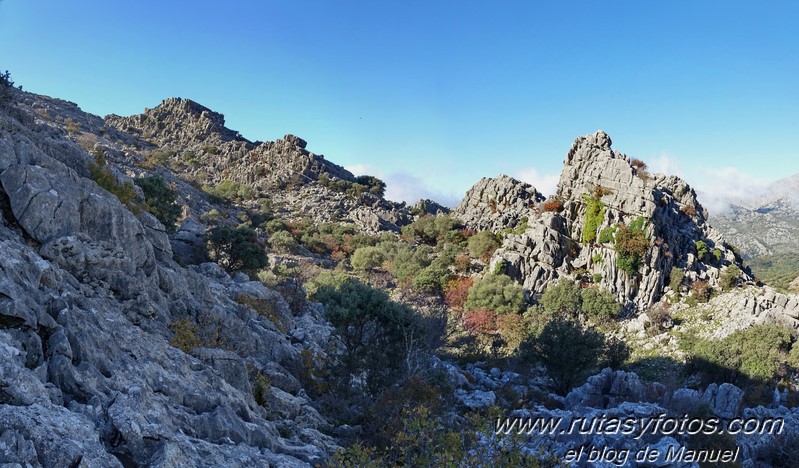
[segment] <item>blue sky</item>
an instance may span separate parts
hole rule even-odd
[[[705,201],[799,172],[799,151],[793,140],[799,133],[799,2],[671,1],[474,2],[462,1],[231,1],[225,2],[4,0],[0,2],[0,65],[28,90],[71,100],[93,114],[135,114],[171,96],[189,97],[226,115],[228,125],[252,140],[270,140],[291,132],[309,140],[309,149],[347,167],[384,177],[394,198],[434,197],[452,204],[480,177],[505,173],[523,178],[546,190],[552,186],[574,137],[602,129],[610,134],[617,149],[648,162],[655,169],[678,173],[708,193]]]

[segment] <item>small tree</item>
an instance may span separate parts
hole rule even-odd
[[[362,379],[369,393],[375,394],[401,378],[408,369],[409,353],[423,348],[422,330],[413,310],[406,306],[390,301],[386,293],[368,286],[354,279],[335,273],[323,273],[310,282],[308,289],[311,298],[324,304],[327,318],[336,329],[346,348],[338,364],[340,372],[335,373],[342,379],[343,388],[350,389],[352,378]]]
[[[524,341],[520,347],[522,354],[540,361],[547,369],[557,392],[565,394],[576,384],[582,381],[597,364],[603,353],[604,343],[604,336],[569,320],[558,318],[547,323],[537,337],[531,337]]]
[[[11,93],[14,86],[14,82],[11,78],[10,72],[7,69],[4,73],[0,73],[0,103],[4,103],[10,101],[11,97]]]
[[[220,226],[212,229],[207,240],[207,248],[210,258],[214,260],[228,272],[240,270],[253,270],[265,267],[268,262],[265,251],[258,241],[255,233],[252,229],[245,227],[232,228],[228,226]]]

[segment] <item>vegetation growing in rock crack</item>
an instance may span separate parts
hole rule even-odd
[[[141,188],[145,197],[145,202],[144,209],[152,213],[164,226],[167,233],[175,233],[177,226],[176,222],[182,213],[182,208],[177,202],[177,197],[175,192],[166,182],[162,177],[155,176],[134,179],[135,184]]]

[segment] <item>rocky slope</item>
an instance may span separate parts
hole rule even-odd
[[[411,220],[411,215],[404,205],[391,202],[369,193],[355,196],[330,189],[323,182],[351,184],[356,181],[355,176],[345,169],[306,149],[306,141],[294,135],[287,135],[280,140],[254,143],[243,138],[236,132],[225,127],[224,117],[188,99],[169,98],[153,109],[146,109],[143,114],[126,117],[110,115],[105,118],[106,126],[136,137],[159,149],[162,158],[159,162],[183,178],[199,185],[216,186],[222,182],[231,181],[250,190],[252,202],[267,200],[285,211],[286,218],[305,218],[317,223],[334,221],[353,224],[365,232],[394,231]],[[124,161],[133,166],[140,164],[146,156],[144,153]]]
[[[495,178],[483,178],[467,191],[465,196],[452,212],[452,215],[462,220],[467,226],[478,231],[489,230],[496,232],[507,228],[514,229],[521,226],[530,219],[537,217],[540,213],[538,205],[544,200],[543,195],[530,185],[512,178],[506,175],[500,175]]]
[[[243,275],[231,278],[213,263],[183,268],[173,261],[172,247],[162,225],[145,210],[135,215],[87,176],[91,156],[68,137],[54,115],[56,111],[78,115],[76,106],[56,101],[19,93],[20,106],[5,104],[0,109],[0,194],[2,213],[0,232],[0,390],[0,461],[28,466],[112,466],[305,465],[325,457],[336,448],[335,441],[325,434],[332,428],[309,403],[295,375],[302,369],[302,352],[322,353],[328,348],[330,328],[312,303],[293,313],[280,295]],[[176,324],[183,320],[200,323],[215,340],[215,349],[198,347],[189,355],[169,345]],[[260,374],[271,380],[266,407],[255,403],[251,385]],[[88,116],[83,120],[66,123],[86,130],[99,129],[102,121]],[[140,141],[108,131],[106,138],[134,147]],[[254,309],[267,303],[271,314],[263,315]]]
[[[505,176],[478,181],[454,213],[475,230],[489,229],[495,232],[517,227],[520,219],[527,218],[527,228],[520,234],[512,233],[505,235],[502,247],[496,251],[491,261],[493,266],[503,262],[505,271],[520,282],[533,294],[539,293],[551,282],[563,276],[589,278],[615,294],[621,301],[645,309],[659,301],[667,289],[672,268],[684,269],[688,282],[705,281],[716,286],[723,270],[732,266],[741,267],[740,260],[721,236],[706,221],[706,212],[696,199],[696,193],[683,181],[676,177],[657,174],[650,175],[640,163],[612,149],[610,137],[601,130],[593,134],[577,138],[566,157],[558,186],[557,201],[562,205],[548,212],[538,203],[543,199],[534,188]],[[639,217],[643,220],[647,246],[635,271],[628,272],[619,267],[614,236],[622,225],[631,226]],[[700,240],[713,255],[697,256],[697,244]],[[589,206],[593,206],[595,211],[589,224]],[[752,279],[744,273],[741,279],[746,282]]]
[[[738,247],[745,259],[796,252],[799,248],[799,174],[776,181],[750,199],[734,200],[729,211],[712,216],[711,220],[730,242]]]

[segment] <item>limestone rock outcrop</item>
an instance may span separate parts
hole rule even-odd
[[[452,213],[475,230],[488,229],[498,233],[505,229],[521,228],[523,232],[506,232],[502,246],[491,259],[492,269],[500,266],[534,295],[541,292],[555,279],[566,277],[597,283],[611,292],[623,303],[644,309],[659,301],[668,286],[672,268],[681,268],[689,281],[705,281],[717,287],[722,270],[734,266],[743,270],[741,281],[751,280],[736,253],[706,221],[706,212],[699,203],[693,189],[678,177],[647,173],[644,164],[612,149],[610,136],[601,131],[576,139],[565,159],[553,208],[541,209],[543,198],[532,186],[506,176],[478,181]],[[613,237],[621,225],[628,226],[637,221],[642,222],[648,246],[632,273],[620,267]],[[587,214],[590,203],[596,208],[589,223]],[[698,241],[705,245],[700,259]],[[520,224],[524,218],[527,223],[526,228]]]
[[[533,219],[538,212],[538,204],[544,200],[544,196],[529,184],[517,180],[502,174],[495,178],[483,178],[474,185],[452,212],[453,216],[459,218],[469,227],[477,231],[490,230],[495,232],[508,228],[515,229],[523,224],[523,218]]]
[[[395,231],[412,220],[411,212],[402,204],[394,203],[368,192],[357,196],[340,189],[357,181],[356,177],[344,168],[307,149],[307,142],[301,138],[290,134],[274,141],[251,142],[225,126],[224,116],[188,99],[170,98],[141,114],[128,117],[110,115],[105,118],[106,125],[120,133],[132,135],[140,139],[141,150],[131,152],[131,147],[126,147],[126,156],[116,160],[134,167],[141,164],[154,154],[158,154],[159,164],[168,165],[174,172],[195,183],[211,187],[232,182],[246,189],[253,205],[259,200],[266,200],[273,205],[281,207],[288,218],[308,218],[316,223],[329,222],[351,223],[364,232]]]
[[[27,466],[270,466],[306,466],[322,460],[338,446],[326,433],[332,429],[310,404],[292,372],[302,370],[302,352],[323,356],[331,338],[331,329],[317,308],[307,303],[293,312],[280,294],[240,274],[232,278],[213,263],[182,267],[176,263],[164,227],[148,213],[133,214],[110,193],[85,176],[91,156],[61,133],[50,128],[22,101],[22,105],[0,110],[0,392],[0,463]],[[250,382],[260,374],[271,375],[276,389],[267,389],[274,407],[291,407],[290,411],[272,411],[255,402]],[[203,345],[214,346],[214,351],[194,344],[191,355],[176,348],[181,325]],[[66,104],[58,103],[47,108],[79,112]]]

